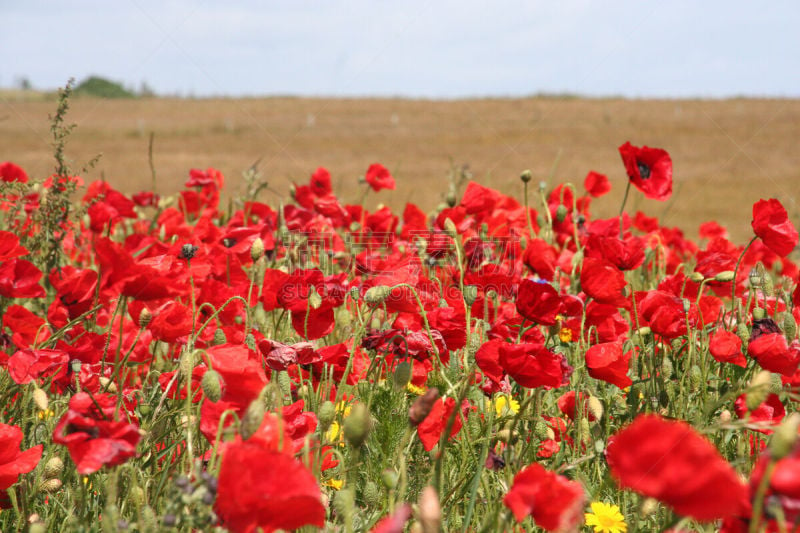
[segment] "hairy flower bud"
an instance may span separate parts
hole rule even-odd
[[[380,489],[376,483],[372,481],[368,481],[364,487],[362,494],[364,502],[369,506],[376,506],[380,504],[381,500],[381,494]]]
[[[375,305],[379,305],[388,297],[391,292],[391,288],[387,286],[383,285],[379,285],[369,288],[364,295],[364,299],[368,304]]]
[[[704,277],[705,276],[701,273],[696,271],[689,276],[690,281],[691,281],[695,283],[699,283],[703,281]]]
[[[343,433],[345,438],[350,445],[355,448],[359,448],[366,440],[370,432],[372,423],[369,411],[365,404],[361,403],[357,403],[353,407],[349,416],[344,420],[343,429]]]
[[[205,372],[201,381],[201,387],[206,398],[212,402],[216,403],[220,400],[222,395],[221,378],[220,374],[214,370],[209,370]]]
[[[559,204],[556,210],[556,221],[560,223],[564,221],[565,220],[568,213],[567,207],[563,204]]]
[[[320,427],[323,432],[327,430],[331,425],[335,417],[335,407],[333,401],[328,400],[323,402],[318,411],[317,416],[320,426]]]
[[[409,410],[409,421],[412,426],[418,426],[428,415],[432,409],[434,404],[439,397],[439,390],[433,386],[427,390],[424,394],[416,399]]]
[[[412,376],[412,363],[409,361],[400,361],[395,368],[393,376],[394,383],[396,387],[401,388],[405,388],[410,381]]]
[[[38,409],[42,411],[47,411],[49,407],[49,401],[46,392],[40,388],[36,387],[33,391],[32,396],[34,402]]]
[[[748,411],[754,410],[766,400],[768,396],[771,383],[771,373],[763,369],[754,376],[749,385],[745,398]]]
[[[727,271],[723,271],[718,273],[714,278],[715,281],[720,282],[730,282],[734,280],[735,274],[733,271],[729,270]]]
[[[217,328],[219,329],[216,329],[214,334],[213,343],[215,345],[219,345],[224,344],[228,341],[227,340],[225,333],[221,328]]]
[[[473,285],[465,285],[463,295],[465,303],[469,306],[473,305],[477,299],[478,293],[477,286]]]
[[[43,473],[44,478],[48,479],[55,478],[59,477],[64,471],[64,464],[62,459],[56,456],[49,459],[46,463],[44,468]]]
[[[247,408],[240,422],[240,433],[243,440],[247,440],[256,432],[263,422],[265,414],[265,409],[264,402],[260,394],[256,399],[251,402]]]
[[[141,311],[139,316],[138,323],[140,329],[144,329],[148,326],[151,321],[153,317],[152,312],[148,308],[144,307]]]
[[[263,256],[265,248],[264,249],[264,244],[263,240],[258,236],[253,242],[250,249],[250,253],[251,259],[255,262],[259,260]]]
[[[51,478],[45,480],[39,484],[39,491],[47,493],[52,493],[56,492],[61,489],[63,483],[61,479],[57,478]]]
[[[523,183],[529,183],[532,179],[532,174],[531,170],[528,169],[521,171],[520,178]]]

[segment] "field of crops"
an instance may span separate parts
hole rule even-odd
[[[799,167],[792,148],[795,102],[649,102],[648,113],[632,114],[628,102],[544,100],[458,103],[269,100],[214,103],[235,117],[208,132],[198,107],[181,121],[170,114],[209,102],[70,102],[65,92],[57,102],[20,102],[8,107],[16,117],[0,123],[5,143],[0,161],[0,505],[1,531],[340,531],[344,532],[647,531],[783,532],[800,530],[800,414],[800,355],[796,212],[789,186]],[[453,145],[437,144],[419,121],[438,122],[430,104],[465,127],[448,129]],[[381,136],[371,106],[397,106],[385,120],[404,134]],[[481,121],[506,105],[530,124]],[[729,115],[737,106],[761,113],[749,132]],[[98,150],[108,155],[90,171],[79,170]],[[709,126],[680,136],[683,121]],[[450,173],[444,154],[460,147]],[[153,157],[148,159],[149,131],[155,131]],[[141,127],[120,117],[146,116]],[[657,126],[673,120],[669,136]],[[258,168],[238,172],[260,157]]]

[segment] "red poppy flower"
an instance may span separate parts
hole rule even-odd
[[[23,438],[23,432],[19,427],[0,423],[0,491],[4,491],[17,482],[20,474],[31,472],[41,460],[43,449],[42,443],[24,451],[19,451]]]
[[[633,236],[628,237],[624,240],[619,239],[617,235],[605,235],[592,233],[587,240],[584,249],[584,256],[602,259],[605,259],[622,271],[635,269],[643,264],[645,257],[644,253],[645,247],[640,238]]]
[[[125,462],[136,453],[136,446],[140,438],[138,426],[117,418],[117,396],[110,394],[98,394],[91,396],[87,393],[80,391],[69,400],[69,408],[56,425],[53,435],[53,442],[67,446],[71,458],[76,464],[78,473],[83,474],[93,473],[104,466],[114,466]]]
[[[583,406],[582,416],[586,418],[591,422],[596,420],[595,415],[589,410],[588,401],[589,399],[587,395],[582,392],[578,393],[574,391],[570,391],[561,395],[557,400],[557,405],[560,411],[571,420],[575,421],[576,413],[576,403],[581,403]]]
[[[547,280],[553,280],[556,267],[558,263],[558,253],[554,247],[542,239],[531,239],[528,243],[523,256],[523,260],[526,266],[527,266],[542,279]]]
[[[552,388],[559,387],[565,384],[572,372],[563,355],[554,353],[542,345],[530,343],[511,344],[502,342],[498,352],[500,367],[520,385],[527,388],[534,388],[539,387]]]
[[[28,250],[23,246],[20,245],[19,237],[13,233],[5,231],[0,231],[0,262],[3,261],[28,254]]]
[[[411,516],[412,512],[411,506],[405,502],[395,510],[393,514],[380,520],[370,532],[371,533],[401,533],[405,530],[405,525]]]
[[[324,197],[332,193],[331,178],[330,172],[323,167],[319,167],[312,175],[310,179],[310,189],[313,194],[318,197]]]
[[[437,443],[438,443],[442,433],[445,429],[452,413],[455,407],[455,399],[451,397],[444,399],[440,398],[436,401],[427,417],[421,422],[417,428],[418,434],[425,450],[430,452]],[[451,439],[459,432],[462,426],[462,421],[460,416],[456,415],[455,419],[448,438]],[[463,410],[469,408],[469,404],[465,401],[461,408]]]
[[[627,284],[622,271],[605,259],[588,257],[584,259],[580,277],[581,287],[584,292],[599,302],[620,306],[624,304],[625,300],[622,294],[622,290]]]
[[[42,277],[42,273],[34,264],[27,260],[14,258],[0,264],[0,295],[9,298],[39,298],[45,295],[44,289],[39,285],[39,281]]]
[[[741,349],[742,342],[739,336],[732,332],[723,329],[719,329],[710,335],[709,351],[716,361],[723,363],[730,363],[745,368],[747,363]]]
[[[776,426],[782,421],[786,413],[785,409],[777,394],[771,393],[766,400],[753,410],[748,409],[746,403],[746,394],[743,394],[738,397],[734,405],[734,410],[739,418],[743,418],[747,417],[749,422]],[[755,431],[769,435],[774,431],[770,429],[755,429]]]
[[[376,192],[383,189],[394,190],[396,186],[394,179],[386,168],[382,165],[378,163],[370,164],[365,177],[366,181],[371,187]]]
[[[548,282],[539,282],[529,279],[525,279],[520,283],[516,302],[516,306],[519,313],[525,318],[538,324],[551,326],[556,324],[556,317],[561,310],[561,300],[557,291]]]
[[[256,531],[260,527],[265,533],[279,530],[294,530],[307,525],[321,528],[325,522],[326,511],[317,481],[310,471],[301,463],[279,448],[281,440],[279,426],[274,416],[268,416],[255,436],[246,441],[238,439],[224,447],[218,482],[216,510],[226,527],[236,533]],[[271,432],[264,429],[265,424],[270,424]]]
[[[606,175],[598,173],[594,171],[590,171],[587,175],[584,181],[584,186],[589,195],[596,198],[604,195],[611,190],[611,186]]]
[[[641,415],[631,424],[611,437],[605,454],[613,476],[622,487],[632,489],[646,496],[655,498],[670,506],[679,514],[705,522],[736,515],[747,508],[748,490],[734,469],[723,458],[715,447],[684,421],[668,421],[656,415]]]
[[[585,494],[581,484],[547,470],[537,463],[532,463],[515,475],[511,488],[503,499],[504,505],[510,509],[519,523],[530,514],[537,526],[549,531],[574,531],[582,521],[585,502]]]
[[[800,343],[794,341],[789,346],[783,333],[766,333],[750,339],[748,346],[748,354],[756,359],[758,363],[762,368],[771,372],[776,372],[786,376],[794,374],[800,364]]]
[[[665,150],[646,146],[636,147],[627,142],[618,148],[631,183],[649,198],[661,201],[667,200],[672,194],[672,162],[670,156]]]
[[[789,455],[776,461],[769,481],[765,499],[779,503],[782,508],[785,524],[796,524],[800,517],[800,446],[795,446]],[[750,477],[750,490],[753,495],[757,493],[769,465],[772,465],[773,461],[769,454],[764,454],[756,464]],[[782,531],[775,527],[767,530],[771,532]],[[740,531],[747,531],[747,521]]]
[[[25,171],[17,165],[9,161],[0,162],[0,180],[4,182],[13,182],[28,183],[28,177]]]
[[[761,199],[753,205],[753,219],[751,223],[755,235],[759,237],[770,250],[781,257],[787,256],[798,244],[798,233],[781,203],[775,199],[765,200]]]
[[[29,383],[34,380],[53,376],[60,371],[66,373],[66,367],[69,357],[67,353],[59,350],[43,349],[36,350],[30,349],[26,349],[15,352],[8,360],[7,365],[8,371],[15,383],[23,384]]]
[[[623,389],[632,385],[632,381],[628,376],[629,365],[632,352],[623,353],[622,342],[609,342],[594,345],[587,350],[585,357],[588,372],[591,377],[602,380],[615,385],[621,389]]]
[[[681,299],[668,292],[660,290],[654,290],[644,293],[636,293],[637,307],[640,318],[640,326],[649,326],[653,332],[666,338],[672,339],[686,334],[687,329],[686,320],[686,313]]]

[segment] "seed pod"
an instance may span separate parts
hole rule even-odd
[[[319,409],[317,416],[322,432],[327,431],[333,421],[335,417],[335,407],[333,401],[328,400],[323,402]]]
[[[214,370],[209,370],[205,372],[201,381],[201,387],[206,398],[212,402],[216,403],[220,400],[222,395],[221,378],[220,374]]]
[[[251,402],[247,408],[240,422],[240,433],[243,440],[247,440],[256,432],[263,422],[265,414],[265,409],[262,397],[260,396]]]
[[[754,410],[766,400],[768,396],[771,383],[771,373],[763,369],[754,376],[749,385],[745,398],[748,411]]]
[[[416,399],[409,410],[409,421],[412,426],[417,426],[427,417],[439,396],[439,391],[436,387],[431,387],[421,396]]]
[[[344,436],[347,441],[352,447],[357,448],[361,447],[366,440],[371,429],[372,422],[369,411],[364,403],[356,403],[353,407],[349,416],[344,419],[343,430]]]
[[[446,202],[448,206],[452,208],[453,207],[457,204],[457,200],[456,193],[452,186],[451,187],[448,191],[446,197]]]
[[[52,478],[56,478],[60,476],[64,470],[64,463],[60,457],[54,456],[47,461],[44,468],[43,473],[44,478],[48,479]]]

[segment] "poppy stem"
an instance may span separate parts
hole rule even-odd
[[[623,238],[623,216],[624,210],[628,197],[631,186],[631,183],[629,179],[626,187],[621,206],[619,214],[620,240],[624,239]]]

